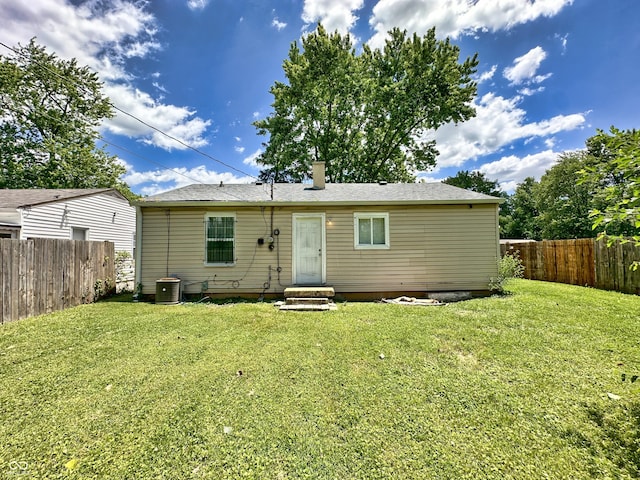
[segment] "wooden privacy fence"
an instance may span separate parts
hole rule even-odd
[[[629,268],[634,262],[640,261],[640,247],[635,247],[633,242],[624,243],[617,241],[608,248],[606,239],[579,239],[575,240],[552,240],[536,242],[521,241],[501,242],[501,254],[518,251],[525,268],[524,277],[530,279],[594,287],[600,289],[620,291],[625,293],[640,294],[640,268],[634,271]]]
[[[85,303],[91,303],[101,296],[112,292],[114,288],[115,271],[114,262],[114,244],[110,242],[99,242],[36,238],[27,240],[0,239],[0,323],[6,322],[46,313]]]

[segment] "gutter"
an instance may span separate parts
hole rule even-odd
[[[180,207],[276,207],[324,206],[322,207],[335,206],[403,206],[410,205],[414,206],[435,205],[498,205],[504,203],[506,199],[498,198],[493,199],[453,200],[423,200],[389,201],[372,200],[362,201],[271,201],[270,200],[253,202],[205,200],[175,201],[136,201],[131,204],[137,208],[155,208]]]

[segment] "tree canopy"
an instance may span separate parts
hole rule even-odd
[[[0,56],[0,188],[92,188],[115,187],[128,196],[132,195],[129,189],[119,178],[125,171],[123,166],[103,149],[96,146],[99,135],[98,128],[102,121],[113,116],[113,111],[108,98],[102,94],[102,84],[95,73],[85,66],[79,66],[76,60],[62,60],[54,54],[48,53],[32,39],[28,45],[16,47],[10,56]]]
[[[535,189],[538,184],[533,177],[526,177],[524,181],[517,186],[514,194],[509,197],[510,210],[509,217],[502,232],[503,238],[542,240],[538,206],[534,195]]]
[[[295,182],[309,178],[313,161],[325,161],[327,179],[331,182],[374,182],[380,180],[395,182],[415,181],[415,172],[427,170],[435,165],[437,153],[435,141],[427,134],[448,122],[462,122],[474,116],[475,111],[471,103],[476,93],[476,85],[471,78],[478,63],[476,56],[459,63],[459,48],[447,40],[437,41],[434,28],[422,37],[396,29],[391,31],[381,51],[364,45],[358,55],[349,34],[329,33],[319,24],[316,30],[302,38],[302,48],[294,41],[282,66],[288,83],[276,82],[270,90],[274,98],[273,111],[267,118],[254,122],[259,134],[269,136],[264,152],[256,161],[263,166],[261,178],[268,181]]]
[[[501,190],[498,181],[493,181],[487,178],[484,173],[476,171],[472,172],[466,170],[464,171],[460,171],[454,176],[449,177],[442,181],[443,183],[484,194],[499,197],[505,197],[507,196],[505,192]]]
[[[602,233],[614,238],[625,236],[636,236],[636,242],[640,243],[640,131],[634,129],[623,131],[612,126],[609,133],[598,129],[596,134],[586,141],[587,151],[591,160],[582,173],[582,182],[595,186],[594,200],[590,214],[593,220],[593,229],[602,229]]]
[[[620,131],[613,126],[608,134],[601,130],[586,140],[586,149],[561,153],[556,163],[546,171],[539,183],[530,177],[521,182],[509,200],[512,206],[510,220],[504,233],[508,238],[553,239],[586,238],[607,235],[611,240],[634,236],[640,245],[640,132],[636,130]]]
[[[588,155],[583,151],[561,153],[558,162],[543,175],[535,190],[536,204],[540,213],[540,224],[542,238],[549,239],[586,238],[594,236],[589,218],[589,213],[592,197],[592,188],[588,185],[579,183],[580,172],[587,163]]]

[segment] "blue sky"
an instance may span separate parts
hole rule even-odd
[[[128,169],[124,179],[136,193],[147,195],[192,183],[244,183],[260,172],[254,161],[268,138],[258,136],[251,123],[270,114],[272,99],[268,89],[276,80],[284,81],[282,66],[290,45],[321,22],[331,31],[350,32],[360,45],[382,46],[386,32],[396,26],[422,35],[434,25],[439,38],[448,37],[462,49],[462,58],[479,53],[477,117],[457,126],[447,125],[432,133],[440,151],[437,168],[417,175],[428,180],[441,180],[461,170],[479,170],[511,192],[527,175],[539,179],[563,151],[579,149],[597,128],[640,128],[640,66],[640,2],[633,0],[354,0],[161,0],[148,1],[0,0],[0,42],[10,45],[26,44],[32,37],[62,58],[74,57],[97,71],[105,84],[104,91],[117,107],[149,124],[120,113],[101,127],[108,151],[116,155]],[[182,141],[176,142],[148,125]]]

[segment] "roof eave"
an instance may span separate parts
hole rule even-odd
[[[263,201],[212,201],[208,200],[192,201],[134,201],[130,203],[134,206],[145,208],[191,207],[260,207],[267,206],[271,207],[294,206],[393,206],[411,205],[413,206],[420,205],[477,205],[500,204],[504,203],[504,199],[494,198],[496,199],[463,199],[441,200],[418,200],[396,201],[387,200],[353,201],[273,201],[269,200]]]
[[[108,193],[107,194],[113,193],[120,197],[124,200],[129,201],[126,197],[115,188],[104,188],[102,189],[86,189],[89,190],[96,190],[92,192],[80,193],[76,194],[57,198],[51,198],[44,200],[36,201],[28,203],[23,203],[15,207],[17,208],[28,209],[28,208],[54,203],[68,201],[86,197],[96,195]],[[54,189],[47,189],[50,190],[56,190]]]

